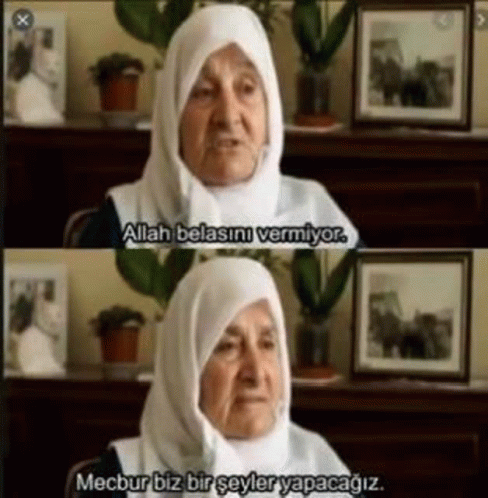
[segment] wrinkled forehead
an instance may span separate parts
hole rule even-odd
[[[245,48],[241,46],[238,42],[230,40],[216,45],[213,50],[202,50],[202,47],[197,49],[189,64],[184,64],[183,61],[186,57],[182,57],[181,62],[177,67],[175,84],[177,113],[180,115],[185,106],[192,88],[197,81],[202,76],[208,76],[213,74],[217,65],[224,63],[233,70],[246,70],[254,72],[259,78],[262,85],[265,96],[268,96],[268,86],[266,83],[266,71],[262,62],[258,58],[246,52]]]
[[[236,43],[231,43],[216,51],[215,51],[207,57],[201,68],[197,77],[213,77],[218,70],[223,67],[234,73],[245,70],[255,73],[260,77],[260,75],[254,64]]]

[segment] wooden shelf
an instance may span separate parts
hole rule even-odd
[[[281,168],[285,174],[316,180],[323,184],[359,229],[362,238],[368,247],[488,247],[488,132],[459,133],[394,130],[359,130],[341,129],[325,134],[287,132]],[[68,120],[66,126],[32,127],[10,125],[6,128],[7,186],[5,225],[5,242],[7,247],[60,247],[65,223],[71,212],[102,203],[108,187],[134,181],[140,177],[150,149],[150,132],[146,130],[106,128],[96,116]]]
[[[483,130],[478,133],[456,133],[393,129],[394,130],[360,130],[343,129],[323,134],[286,133],[285,156],[298,156],[388,159],[421,159],[457,161],[475,160],[484,161],[488,160],[488,130]],[[353,163],[345,163],[344,167],[349,167]]]

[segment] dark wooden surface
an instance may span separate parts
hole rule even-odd
[[[373,130],[353,131],[346,129],[327,134],[287,132],[281,169],[285,173],[322,182],[359,229],[364,242],[371,247],[488,247],[488,136],[464,133],[454,134],[413,131]],[[64,127],[32,127],[10,126],[6,128],[7,186],[5,241],[7,247],[59,247],[62,242],[62,232],[69,214],[79,209],[99,205],[109,187],[139,178],[149,153],[150,131],[105,128],[94,117],[69,121]]]
[[[488,477],[488,389],[478,390],[467,388],[441,388],[426,385],[362,384],[348,382],[327,387],[294,387],[292,417],[296,422],[325,436],[351,469],[365,475],[380,476],[386,490],[376,495],[382,497],[469,498],[485,496],[485,488]],[[50,489],[50,496],[61,496],[67,470],[75,462],[99,454],[112,439],[137,435],[139,419],[149,384],[144,382],[103,380],[98,375],[86,376],[75,375],[63,380],[8,379],[6,399],[8,436],[5,473],[6,496],[13,498],[38,496],[39,489]]]

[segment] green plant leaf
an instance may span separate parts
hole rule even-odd
[[[346,0],[346,2],[340,10],[334,17],[330,23],[323,41],[318,52],[317,63],[321,65],[324,70],[327,67],[332,57],[341,44],[347,32],[349,24],[355,12],[357,4],[356,0]]]
[[[305,310],[313,313],[318,303],[318,297],[320,289],[320,267],[319,262],[314,250],[310,249],[295,250],[292,262],[292,274],[293,286]]]
[[[116,252],[116,266],[120,274],[133,290],[145,295],[154,296],[154,278],[159,265],[157,255],[155,252],[149,249],[118,249]]]
[[[90,324],[94,327],[96,334],[102,336],[111,331],[117,330],[124,326],[129,322],[134,322],[141,326],[145,325],[145,319],[142,313],[134,310],[128,307],[117,305],[113,305],[111,308],[100,311],[97,317],[90,320]]]
[[[168,269],[169,273],[168,299],[171,297],[179,282],[191,267],[194,261],[196,250],[192,249],[183,249],[172,249],[165,260],[163,267]]]
[[[115,0],[114,8],[117,19],[123,28],[133,36],[141,41],[152,44],[158,48],[166,48],[174,32],[177,28],[189,15],[192,11],[194,4],[194,0],[168,0],[165,5],[162,11],[158,7],[160,3],[158,0]]]
[[[120,249],[116,251],[116,265],[119,272],[132,289],[145,295],[151,296],[157,300],[160,305],[166,304],[171,297],[178,283],[190,268],[194,261],[195,250],[189,249],[171,249],[163,264],[159,263],[157,253],[149,249]]]
[[[132,69],[141,74],[144,70],[144,66],[141,60],[133,57],[126,53],[118,53],[116,52],[109,55],[99,58],[95,64],[89,67],[89,71],[92,73],[92,77],[95,83],[101,85],[108,79],[121,74],[128,69]]]
[[[295,0],[292,10],[292,27],[294,35],[302,51],[305,60],[312,59],[316,56],[320,48],[321,30],[321,25],[320,10],[315,0]]]
[[[352,268],[356,260],[356,251],[353,249],[349,249],[334,269],[329,275],[326,287],[319,300],[317,308],[317,314],[325,318],[327,317],[341,295],[347,282],[351,268]]]

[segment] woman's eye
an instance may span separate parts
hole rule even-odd
[[[224,342],[219,344],[218,344],[215,349],[216,354],[217,353],[222,353],[229,352],[237,348],[237,344],[230,342]]]
[[[263,340],[261,344],[262,348],[268,350],[272,350],[276,349],[276,342],[272,340]]]
[[[192,90],[191,95],[192,98],[201,99],[208,98],[212,96],[213,94],[213,88],[209,87],[197,87]]]
[[[255,84],[251,82],[243,82],[241,85],[241,92],[245,95],[249,96],[254,94],[257,88]]]

